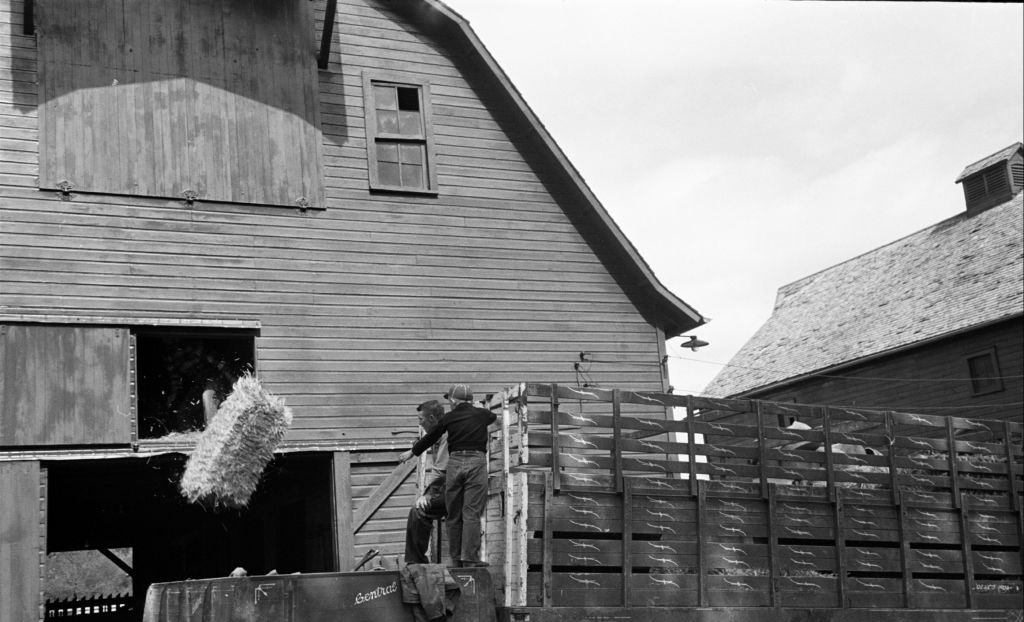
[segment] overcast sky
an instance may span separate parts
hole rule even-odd
[[[770,315],[778,287],[931,225],[964,209],[961,187],[952,183],[964,166],[1021,139],[1024,132],[1024,16],[1021,5],[915,2],[700,2],[675,0],[445,0],[468,21],[663,284],[712,321],[694,333],[712,344],[694,353],[669,344],[671,377],[678,393],[698,393]]]

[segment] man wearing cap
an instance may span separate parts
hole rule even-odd
[[[447,438],[443,436],[431,447],[432,459],[422,495],[417,498],[409,512],[407,523],[405,547],[405,563],[428,564],[427,552],[434,521],[445,516],[446,508],[444,491],[448,457]],[[444,408],[438,400],[430,400],[421,404],[417,407],[419,423],[425,434],[437,426],[444,413]]]
[[[489,436],[487,427],[496,420],[496,415],[490,411],[472,405],[473,391],[466,384],[454,384],[444,396],[452,407],[436,426],[414,444],[412,448],[399,456],[402,463],[421,454],[447,432],[449,457],[445,481],[445,499],[451,559],[456,567],[485,565],[480,556],[481,518],[485,509],[487,485],[486,449]]]

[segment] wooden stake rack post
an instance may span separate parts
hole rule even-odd
[[[543,616],[544,608],[614,608],[659,612],[659,608],[761,608],[761,612],[786,610],[872,608],[885,620],[884,610],[913,611],[1019,610],[1022,594],[1022,424],[913,414],[527,383],[503,411],[503,573],[505,606],[515,615]]]

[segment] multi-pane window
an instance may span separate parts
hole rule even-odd
[[[369,160],[370,189],[432,193],[437,191],[434,169],[433,140],[430,121],[429,89],[428,84],[367,77],[365,81],[367,144]]]
[[[971,387],[972,395],[980,395],[1003,390],[1003,385],[999,370],[995,349],[993,348],[983,352],[967,357],[967,363]]]

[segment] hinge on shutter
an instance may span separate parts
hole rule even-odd
[[[70,200],[71,196],[71,192],[75,185],[66,179],[61,181],[57,185],[57,187],[60,192],[60,199],[65,201]]]
[[[198,198],[198,194],[195,190],[187,189],[182,192],[182,196],[184,199],[187,205],[192,205]]]
[[[310,206],[310,204],[307,198],[301,195],[296,201],[296,205],[297,204],[301,212],[305,212]]]

